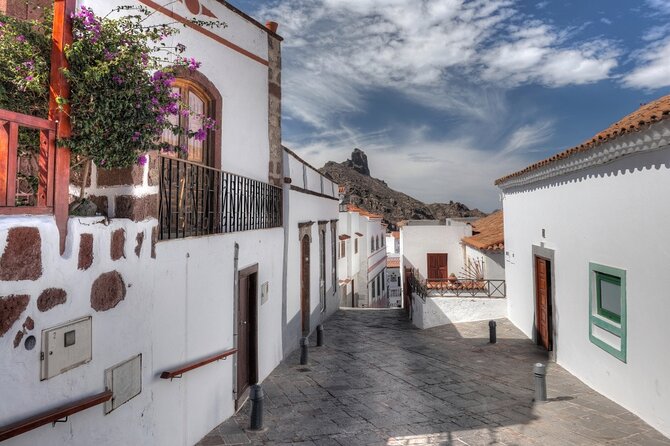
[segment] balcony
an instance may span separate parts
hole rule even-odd
[[[425,300],[426,297],[458,297],[481,298],[500,298],[502,299],[506,297],[506,284],[505,280],[494,280],[474,278],[456,278],[454,277],[445,279],[441,278],[428,279],[424,279],[419,275],[418,271],[414,271],[408,275],[408,283],[412,293]]]
[[[160,155],[160,203],[159,208],[160,240],[179,239],[189,237],[282,227],[282,189],[266,183],[180,159]]]

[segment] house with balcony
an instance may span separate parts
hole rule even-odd
[[[173,87],[189,105],[218,123],[202,140],[188,140],[185,154],[151,153],[148,164],[110,171],[94,164],[84,194],[97,205],[97,217],[69,217],[68,203],[80,188],[70,187],[69,149],[55,147],[56,133],[67,119],[41,119],[0,109],[0,348],[4,359],[0,363],[0,440],[9,445],[61,444],[80,445],[154,444],[159,445],[192,445],[247,402],[250,384],[261,383],[296,345],[298,337],[313,330],[334,308],[337,203],[335,184],[306,168],[305,163],[281,147],[281,39],[274,24],[263,25],[226,2],[207,0],[183,2],[132,0],[123,3],[153,11],[145,24],[184,23],[179,35],[166,38],[166,45],[185,44],[189,55],[203,63],[198,69],[179,71]],[[19,196],[17,169],[22,168],[15,141],[24,129],[40,131],[39,167],[43,169],[35,197]],[[56,0],[54,51],[62,55],[62,42],[67,41],[68,19],[81,3],[103,17],[118,3],[99,0]],[[299,253],[307,235],[310,266],[305,269]],[[225,22],[226,27],[206,28],[192,18]],[[194,124],[176,114],[172,119],[186,131]],[[304,292],[299,291],[301,282],[310,284]]]
[[[368,212],[356,206],[350,204],[340,209],[338,236],[339,241],[338,266],[340,285],[340,306],[347,307],[382,308],[388,307],[388,295],[386,283],[386,246],[385,237],[386,227],[382,221],[382,216]]]
[[[438,221],[408,221],[400,225],[400,253],[401,270],[404,274],[403,293],[413,324],[422,329],[440,325],[500,318],[506,316],[506,293],[504,272],[496,261],[501,256],[500,248],[502,244],[502,213],[495,213],[479,220],[467,219],[449,219]]]
[[[505,267],[508,292],[508,318],[547,351],[555,361],[597,391],[629,410],[666,435],[670,435],[670,378],[667,373],[670,363],[666,350],[667,316],[670,307],[664,270],[670,260],[665,227],[670,215],[670,204],[663,193],[670,187],[670,95],[641,106],[587,141],[497,180],[496,184],[502,189],[505,230]]]

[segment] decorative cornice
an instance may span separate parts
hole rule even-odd
[[[527,186],[542,181],[613,162],[617,160],[634,154],[650,152],[670,148],[670,121],[664,120],[635,133],[623,135],[614,140],[608,142],[582,153],[577,153],[563,160],[558,161],[516,177],[513,177],[497,185],[504,191],[511,188]]]

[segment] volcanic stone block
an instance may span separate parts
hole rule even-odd
[[[0,297],[0,337],[4,336],[4,335],[20,317],[23,312],[26,309],[30,299],[30,295],[10,295],[8,296]]]
[[[159,205],[158,198],[158,194],[148,195],[149,196],[138,197],[127,195],[120,195],[115,198],[115,203],[116,207],[115,214],[116,218],[127,218],[136,222],[146,220],[152,218],[158,218],[158,211]]]
[[[83,270],[87,270],[92,264],[94,256],[93,251],[93,234],[81,234],[80,237],[79,253],[78,258],[78,269]]]
[[[115,307],[125,298],[126,292],[126,288],[123,280],[120,274],[116,270],[100,275],[94,282],[92,286],[90,299],[92,308],[96,311],[100,312],[109,310]]]
[[[14,348],[17,348],[19,345],[22,339],[23,339],[24,333],[23,331],[18,331],[14,339],[13,344]]]
[[[112,233],[111,242],[111,256],[112,260],[119,260],[121,257],[125,258],[125,230],[121,228],[116,230]]]
[[[43,291],[38,298],[37,303],[38,310],[41,312],[45,312],[53,308],[58,305],[65,303],[67,299],[67,295],[66,291],[61,289],[55,288],[50,288]]]
[[[7,244],[0,260],[0,280],[7,281],[32,280],[37,280],[42,274],[41,239],[38,228],[29,227],[10,228],[7,238]]]
[[[144,237],[144,232],[139,232],[136,237],[136,246],[134,251],[137,257],[140,257],[142,245],[143,245]]]

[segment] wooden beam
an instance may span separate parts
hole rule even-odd
[[[64,53],[64,48],[72,43],[72,27],[71,16],[74,12],[76,7],[76,0],[54,0],[54,9],[51,58],[50,89],[49,120],[58,120],[57,133],[59,138],[64,139],[71,137],[70,107],[68,103],[62,105],[62,110],[57,103],[58,98],[69,99],[69,85],[61,70],[67,67],[67,62]],[[70,149],[63,147],[56,150],[54,196],[54,213],[60,236],[60,253],[64,254],[69,209]]]

